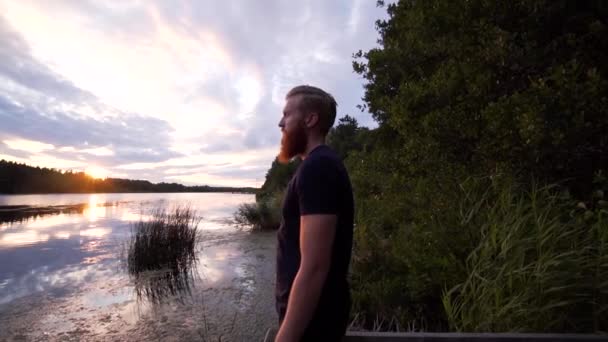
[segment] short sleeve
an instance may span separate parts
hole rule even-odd
[[[302,164],[302,168],[296,181],[296,185],[299,201],[300,211],[300,215],[323,214],[337,214],[339,207],[340,180],[337,165],[330,159],[322,158],[318,158]]]

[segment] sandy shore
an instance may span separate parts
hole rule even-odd
[[[108,262],[100,266],[99,276],[76,287],[65,286],[54,291],[41,292],[16,299],[0,306],[0,340],[15,341],[176,341],[194,340],[199,341],[261,341],[267,328],[276,325],[273,291],[274,287],[275,233],[250,233],[232,230],[210,232],[199,245],[198,262],[193,272],[193,280],[188,290],[173,294],[155,304],[143,297],[138,298],[132,280],[124,271],[119,258],[108,257]]]

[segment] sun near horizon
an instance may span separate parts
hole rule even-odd
[[[84,172],[89,176],[95,179],[106,179],[108,176],[109,172],[105,169],[100,167],[94,166],[90,166],[86,168]]]

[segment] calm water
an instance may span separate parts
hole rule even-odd
[[[208,193],[204,194],[185,193],[181,194],[87,194],[0,196],[0,339],[33,340],[93,340],[188,339],[211,340],[220,336],[225,340],[256,340],[262,337],[265,329],[274,324],[274,312],[272,307],[274,234],[252,234],[235,229],[229,221],[238,204],[255,201],[253,195]],[[125,242],[130,235],[133,223],[148,218],[151,211],[158,208],[170,208],[179,205],[188,205],[198,212],[202,220],[199,226],[201,239],[197,251],[197,261],[186,274],[157,273],[135,279],[126,273],[124,259]]]

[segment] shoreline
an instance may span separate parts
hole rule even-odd
[[[273,297],[274,262],[274,235],[271,231],[252,234],[234,229],[209,233],[200,244],[197,252],[199,259],[192,288],[182,297],[170,297],[162,303],[152,303],[137,298],[131,279],[123,272],[119,271],[120,263],[116,258],[102,267],[107,276],[92,280],[83,286],[39,292],[14,299],[0,306],[0,339],[41,341],[104,340],[162,339],[191,340],[226,338],[230,340],[262,340],[265,332],[275,324]]]

